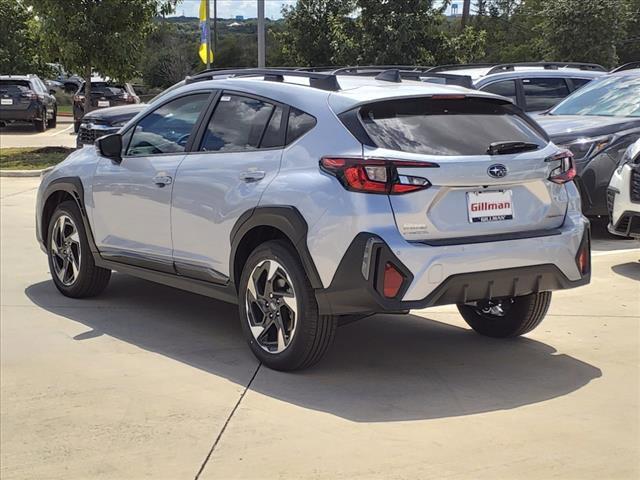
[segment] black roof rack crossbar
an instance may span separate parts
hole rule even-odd
[[[348,67],[332,72],[336,74],[351,76],[373,76],[378,80],[393,82],[397,83],[403,79],[427,82],[434,79],[442,79],[444,84],[451,85],[455,85],[467,88],[474,89],[471,77],[467,75],[463,75],[439,73],[432,73],[428,71],[420,70],[406,70],[398,68],[387,68],[383,66],[371,66],[369,67]]]
[[[610,73],[614,73],[627,70],[635,69],[639,69],[640,67],[640,61],[636,61],[634,62],[630,62],[622,65],[612,70]]]
[[[590,71],[599,71],[606,72],[606,69],[602,65],[597,64],[578,62],[517,62],[515,63],[505,63],[496,65],[488,71],[486,75],[502,72],[510,71],[514,71],[516,67],[542,67],[545,69],[555,70],[561,68],[572,68]]]
[[[338,91],[340,88],[336,76],[331,73],[303,71],[296,70],[261,68],[246,68],[244,69],[224,69],[220,70],[214,69],[205,71],[186,79],[187,84],[201,81],[212,80],[219,76],[230,77],[255,76],[263,76],[265,80],[283,82],[285,75],[299,77],[308,78],[310,87],[331,91]]]

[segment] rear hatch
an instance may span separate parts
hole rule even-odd
[[[25,110],[28,109],[32,101],[37,99],[37,95],[31,88],[30,82],[27,80],[4,80],[0,80],[0,108],[5,111]]]
[[[116,85],[109,83],[93,82],[91,86],[91,97],[90,102],[93,109],[102,108],[127,104],[129,96],[124,86],[120,85]]]
[[[549,142],[544,131],[512,104],[497,98],[453,95],[387,100],[360,106],[359,120],[375,146],[364,145],[364,157],[423,162],[436,166],[422,168],[410,162],[397,165],[398,178],[429,180],[430,187],[408,193],[389,196],[398,229],[405,239],[415,241],[441,241],[517,233],[526,235],[542,234],[563,224],[568,202],[565,185],[549,181],[550,176],[558,173],[562,162],[552,159],[559,149]]]

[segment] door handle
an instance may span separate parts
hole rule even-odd
[[[160,187],[164,187],[166,185],[170,185],[172,182],[172,177],[167,175],[158,175],[154,177],[153,176],[153,181],[156,185]]]
[[[242,172],[240,175],[240,179],[248,183],[260,181],[261,180],[265,177],[266,173],[265,171],[254,170],[250,170],[248,171]]]

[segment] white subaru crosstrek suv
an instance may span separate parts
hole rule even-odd
[[[54,283],[63,295],[79,298],[97,295],[106,287],[113,270],[238,304],[243,330],[252,352],[271,369],[292,370],[310,366],[326,352],[340,323],[378,312],[402,312],[436,305],[455,304],[474,331],[493,337],[514,337],[529,332],[542,321],[550,304],[551,291],[585,285],[590,279],[590,233],[573,180],[575,172],[571,154],[553,145],[540,127],[505,98],[460,87],[402,80],[398,71],[388,70],[373,78],[314,72],[257,69],[199,74],[152,103],[119,131],[73,153],[42,180],[37,199],[37,237],[48,258]]]
[[[615,235],[640,239],[640,139],[634,143],[630,145],[621,159],[618,167],[613,174],[607,192],[607,201],[610,221],[608,227],[609,232]]]

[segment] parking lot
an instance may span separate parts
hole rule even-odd
[[[76,138],[73,129],[73,118],[59,115],[57,119],[57,124],[56,128],[48,129],[44,132],[40,133],[35,132],[34,128],[31,124],[23,123],[8,124],[7,126],[0,128],[0,148],[27,147],[45,147],[58,146],[75,148],[76,144]]]
[[[592,283],[587,287],[555,293],[550,314],[540,327],[525,338],[507,342],[473,335],[452,306],[414,312],[409,316],[378,316],[340,327],[336,343],[323,362],[312,369],[291,375],[261,368],[244,343],[235,306],[117,274],[103,296],[90,300],[72,300],[59,295],[50,280],[46,259],[35,242],[33,216],[38,178],[1,178],[1,307],[2,323],[1,478],[164,478],[492,478],[594,478],[638,479],[640,451],[640,251],[637,242],[611,239],[599,226],[594,230]]]

